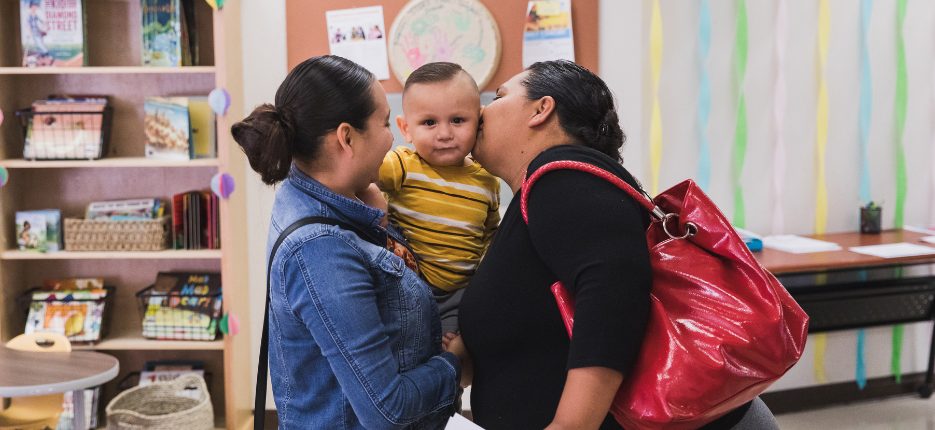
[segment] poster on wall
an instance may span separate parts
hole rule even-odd
[[[575,61],[571,11],[571,0],[537,0],[528,2],[526,15],[524,23],[523,50],[523,69],[536,62],[561,59]]]
[[[369,7],[326,11],[326,17],[329,45],[331,54],[346,58],[359,64],[375,75],[378,80],[384,80],[389,79],[389,72],[386,43],[384,18],[382,6]]]
[[[389,52],[390,64],[397,79],[402,83],[417,68],[429,62],[444,61],[458,63],[472,76],[481,88],[485,86],[499,66],[501,47],[499,28],[490,11],[479,0],[411,0],[398,14],[390,30],[389,41]]]

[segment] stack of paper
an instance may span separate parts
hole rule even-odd
[[[923,241],[931,244],[935,244],[935,236],[927,236],[920,239]]]
[[[852,247],[848,249],[852,252],[884,258],[896,258],[935,254],[935,248],[903,242],[897,243],[879,245]]]
[[[835,243],[824,241],[793,235],[775,235],[762,238],[765,247],[781,251],[798,254],[803,253],[823,252],[841,250],[841,246]]]

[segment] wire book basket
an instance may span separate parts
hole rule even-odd
[[[109,106],[97,111],[57,111],[39,112],[32,109],[17,110],[16,115],[20,122],[24,138],[23,158],[30,160],[92,160],[102,158],[107,152],[112,122],[113,110]]]

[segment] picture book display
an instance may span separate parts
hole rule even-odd
[[[159,272],[155,284],[138,293],[144,313],[142,325],[143,337],[155,339],[193,340],[214,340],[217,335],[222,303],[220,273]]]
[[[191,122],[189,116],[189,105],[188,98],[180,97],[163,98],[159,97],[147,97],[144,104],[144,133],[146,138],[145,149],[145,156],[149,158],[188,160],[190,157]]]
[[[84,13],[82,0],[20,0],[20,19],[21,43],[23,56],[22,65],[26,67],[72,67],[86,65],[86,46]]]
[[[220,249],[219,210],[220,201],[217,195],[207,190],[201,190],[177,194],[172,197],[172,240],[174,249]]]
[[[46,99],[33,102],[26,127],[26,135],[23,155],[25,159],[95,159],[103,157],[107,130],[105,123],[105,116],[109,102],[107,96],[52,96]]]
[[[16,212],[16,228],[15,235],[18,249],[23,251],[54,252],[62,250],[62,232],[61,211],[54,209],[23,211]]]
[[[195,14],[195,0],[141,0],[142,18],[142,66],[166,67],[190,66],[200,64],[199,60]]]
[[[64,335],[73,343],[93,343],[101,340],[106,302],[109,292],[103,285],[103,279],[97,278],[46,281],[43,288],[31,290],[29,309],[24,333],[51,332]]]

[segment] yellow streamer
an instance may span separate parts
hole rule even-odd
[[[661,111],[658,97],[662,58],[663,42],[662,20],[659,0],[654,0],[650,33],[651,61],[652,74],[653,104],[651,123],[650,157],[651,165],[651,195],[657,195],[659,186],[659,178],[662,154],[662,138]]]
[[[814,363],[814,375],[817,382],[822,383],[827,383],[827,377],[825,371],[825,355],[827,340],[827,335],[823,333],[810,335],[812,338],[809,342],[813,345],[815,350]]]
[[[819,0],[819,29],[818,33],[819,45],[819,85],[816,125],[816,161],[817,165],[816,180],[816,196],[815,231],[817,235],[825,233],[827,218],[826,153],[828,130],[828,121],[829,115],[827,87],[825,76],[830,30],[830,12],[827,0]]]

